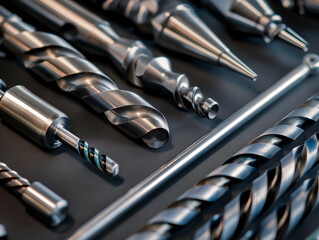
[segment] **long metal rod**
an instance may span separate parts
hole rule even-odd
[[[293,70],[280,80],[249,103],[231,116],[214,129],[210,131],[182,152],[169,161],[148,177],[135,186],[131,190],[108,207],[103,210],[96,216],[81,227],[69,238],[70,240],[91,239],[105,229],[109,227],[115,222],[169,181],[206,153],[219,144],[272,104],[291,89],[308,77],[312,73],[318,72],[319,64],[319,55],[309,54],[304,59],[303,63]]]

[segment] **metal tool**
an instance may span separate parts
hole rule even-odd
[[[62,198],[39,182],[35,182],[31,184],[28,180],[22,177],[16,172],[12,170],[4,163],[0,162],[0,184],[10,192],[16,196],[25,205],[27,212],[28,212],[46,224],[53,227],[59,225],[65,218],[67,214],[68,205],[67,201]]]
[[[318,228],[314,230],[305,240],[318,240],[319,238],[319,228]]]
[[[157,14],[146,14],[153,17],[147,22],[144,16],[143,20],[135,21],[140,27],[148,33],[152,34],[155,40],[161,47],[209,62],[215,64],[225,67],[243,75],[251,79],[256,80],[257,74],[253,71],[236,56],[230,50],[216,35],[199,17],[191,6],[187,4],[172,4],[172,1],[166,1],[150,0],[146,1],[132,0],[105,0],[101,1],[90,0],[105,10],[114,10],[118,13],[131,19],[139,19],[141,15],[145,13],[144,9],[146,8],[154,10],[158,8],[158,2],[166,6],[161,6]],[[30,0],[15,1],[20,3],[26,8],[29,4]],[[36,2],[40,5],[37,0],[31,0],[32,2]],[[140,8],[140,12],[135,10]],[[40,1],[44,3],[48,1]],[[31,6],[30,8],[36,8]]]
[[[192,108],[199,116],[211,119],[215,117],[219,107],[217,102],[210,98],[205,99],[201,91],[198,87],[190,87],[188,78],[183,74],[173,73],[170,60],[165,57],[154,57],[151,51],[140,41],[122,38],[113,30],[109,23],[105,21],[83,7],[72,1],[68,0],[46,1],[30,1],[22,1],[28,8],[32,8],[32,15],[38,15],[45,24],[56,29],[60,29],[57,32],[65,38],[82,47],[85,49],[94,48],[93,51],[103,55],[108,55],[130,83],[139,87],[151,89],[162,92],[172,98],[179,107],[185,109]],[[68,31],[64,31],[65,26],[71,26],[74,30],[75,36]]]
[[[317,172],[316,176],[309,179],[305,180],[301,186],[290,195],[290,199],[285,203],[277,207],[268,215],[264,219],[261,223],[256,229],[248,231],[241,239],[252,239],[269,240],[282,239],[286,236],[312,212],[318,206],[319,200],[319,172]]]
[[[220,18],[234,34],[236,36],[258,36],[263,38],[266,43],[270,43],[273,39],[278,38],[288,43],[305,51],[308,51],[308,42],[290,28],[283,23],[281,16],[277,15],[268,4],[266,0],[226,0],[222,1],[218,0],[202,0],[203,5],[215,11]]]
[[[222,213],[216,214],[207,221],[196,233],[193,239],[208,240],[214,239],[215,240],[220,239],[225,240],[232,239],[239,236],[240,232],[262,213],[269,209],[276,200],[280,197],[318,163],[319,157],[319,133],[313,134],[313,136],[306,140],[304,144],[296,147],[287,155],[280,160],[280,164],[276,167],[266,171],[259,177],[254,180],[249,190],[241,192],[225,206]],[[314,102],[309,102],[304,105],[304,107],[314,106]],[[318,100],[316,104],[318,105]]]
[[[229,137],[234,135],[235,132],[246,124],[250,120],[263,111],[291,89],[299,83],[306,79],[310,75],[319,73],[319,55],[310,54],[305,57],[303,63],[284,77],[245,106],[231,116],[214,129],[210,131],[182,152],[173,158],[152,174],[141,182],[112,204],[106,208],[75,232],[69,239],[89,239],[95,236],[125,215],[132,209],[136,207],[140,203],[154,193],[161,187],[165,185],[171,180],[192,164],[196,162],[199,158],[211,150]]]
[[[5,228],[4,225],[0,224],[0,240],[6,240],[7,238],[7,233]]]
[[[288,9],[295,9],[302,15],[306,14],[308,12],[319,14],[319,0],[280,0],[283,7],[284,7]]]
[[[119,171],[119,165],[107,156],[99,154],[99,150],[93,147],[89,147],[87,142],[82,140],[69,131],[70,129],[70,121],[67,115],[46,102],[32,93],[24,87],[18,85],[4,92],[0,90],[0,119],[5,122],[25,135],[41,146],[51,149],[56,148],[64,144],[78,153],[78,154],[100,170],[113,176],[117,175]],[[0,84],[3,88],[4,84],[2,80]]]
[[[64,91],[71,93],[83,101],[97,112],[105,115],[109,122],[120,129],[132,138],[141,140],[148,146],[154,148],[162,147],[167,141],[169,136],[169,131],[167,122],[164,116],[157,110],[138,95],[129,91],[120,90],[116,84],[80,53],[60,37],[48,33],[37,31],[31,26],[22,21],[22,19],[0,6],[0,34],[2,34],[2,46],[8,51],[18,56],[23,62],[24,66],[48,82],[56,82],[59,88]],[[56,1],[47,1],[51,3]]]

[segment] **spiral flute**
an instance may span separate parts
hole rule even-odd
[[[318,93],[300,106],[294,111],[271,128],[252,141],[251,143],[229,159],[226,163],[212,172],[205,178],[200,181],[191,189],[178,198],[177,201],[172,204],[165,210],[154,217],[139,231],[129,239],[148,239],[153,238],[168,239],[175,233],[183,229],[191,223],[196,220],[199,215],[205,213],[206,208],[211,206],[223,197],[230,190],[232,186],[247,179],[257,172],[257,168],[277,154],[286,144],[290,143],[303,133],[306,128],[319,120],[319,95]]]
[[[154,57],[151,51],[140,41],[132,40],[121,37],[113,30],[109,23],[105,21],[76,3],[68,0],[46,1],[21,1],[21,5],[30,10],[33,15],[37,16],[50,27],[57,30],[60,35],[87,50],[101,55],[110,57],[114,64],[130,83],[138,87],[151,90],[167,95],[176,103],[178,107],[185,109],[192,109],[201,117],[205,117],[211,119],[216,116],[218,109],[218,103],[210,98],[205,99],[202,93],[198,87],[190,87],[188,78],[183,74],[176,73],[172,71],[171,61],[165,57]],[[77,31],[75,36],[68,31],[64,31],[66,25],[70,25]],[[48,19],[54,14],[55,20]],[[67,14],[61,14],[62,11]]]
[[[167,122],[164,116],[142,98],[136,94],[128,91],[120,90],[115,83],[90,62],[80,53],[60,37],[52,34],[37,31],[31,26],[23,22],[18,16],[14,15],[3,7],[0,7],[0,31],[3,37],[2,44],[6,50],[20,57],[25,67],[35,73],[48,82],[55,81],[61,90],[72,93],[73,95],[82,100],[97,112],[102,113],[106,116],[110,123],[116,126],[132,138],[141,140],[148,146],[154,148],[162,147],[167,141],[169,136],[169,131]]]
[[[248,231],[241,239],[244,240],[258,239],[261,240],[265,239],[269,240],[282,239],[286,236],[299,224],[318,206],[319,200],[319,172],[317,172],[316,176],[311,178],[304,181],[302,185],[293,192],[290,197],[289,201],[277,207],[268,215],[263,219],[259,227],[256,229]]]
[[[214,215],[211,219],[196,232],[194,239],[198,239],[202,240],[221,239],[226,240],[231,239],[240,233],[241,230],[263,212],[267,210],[272,204],[311,169],[317,164],[319,155],[319,133],[315,133],[313,136],[306,140],[304,144],[296,147],[287,155],[282,159],[280,160],[280,164],[275,168],[268,170],[259,177],[254,180],[249,190],[242,192],[225,206],[223,210],[223,213]]]
[[[0,184],[19,199],[19,200],[23,202],[28,212],[29,212],[42,221],[47,224],[51,226],[56,226],[60,224],[65,218],[67,214],[68,203],[66,201],[46,187],[39,182],[35,182],[31,184],[28,180],[22,177],[16,172],[12,170],[4,163],[0,162]]]

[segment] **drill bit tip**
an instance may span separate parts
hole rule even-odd
[[[301,49],[305,52],[307,52],[309,43],[292,29],[288,27],[287,27],[283,29],[278,33],[278,37],[282,40],[291,44],[292,45]]]
[[[202,111],[205,113],[205,117],[207,117],[209,119],[214,119],[216,116],[219,110],[219,104],[214,100],[210,98],[206,98],[202,103],[201,106]]]

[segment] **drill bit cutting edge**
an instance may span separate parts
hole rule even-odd
[[[172,98],[179,107],[185,109],[191,108],[201,117],[205,117],[211,119],[215,117],[218,111],[219,107],[217,102],[210,98],[205,99],[201,90],[197,87],[190,87],[188,78],[183,74],[173,73],[170,60],[164,57],[154,57],[152,53],[142,42],[123,38],[118,35],[112,28],[109,23],[105,21],[76,3],[69,0],[43,1],[30,1],[23,1],[22,5],[26,5],[31,11],[45,22],[51,27],[53,20],[47,19],[52,15],[58,20],[53,23],[54,29],[59,28],[58,33],[75,44],[81,45],[84,49],[93,48],[95,52],[109,56],[117,67],[130,83],[136,86],[149,89],[158,90]],[[75,35],[63,31],[64,26],[72,26],[76,31]]]
[[[162,147],[168,140],[169,136],[169,131],[167,121],[163,115],[141,97],[133,92],[120,90],[116,84],[92,63],[88,61],[85,57],[64,40],[56,35],[38,31],[33,27],[22,21],[22,19],[0,6],[0,33],[3,39],[2,44],[4,49],[18,56],[23,62],[24,66],[48,82],[56,82],[59,88],[65,92],[71,93],[78,98],[82,100],[94,110],[99,113],[103,113],[112,125],[117,127],[134,139],[142,140],[148,146],[154,148]],[[56,1],[46,1],[51,3]]]
[[[119,165],[106,155],[100,155],[98,149],[89,146],[87,142],[82,140],[70,132],[70,121],[68,116],[32,93],[22,86],[17,85],[4,92],[0,89],[0,118],[9,125],[20,131],[41,146],[51,149],[59,147],[63,143],[78,153],[78,154],[100,170],[113,176],[118,175],[119,169]],[[5,85],[4,82],[1,79],[0,86],[4,89]]]
[[[230,50],[216,35],[201,19],[190,5],[186,4],[173,4],[169,1],[163,3],[157,0],[148,0],[143,1],[137,0],[130,0],[126,1],[118,0],[103,0],[102,3],[96,2],[103,10],[112,10],[134,21],[142,28],[152,34],[157,44],[164,48],[182,53],[182,54],[203,60],[207,62],[220,65],[249,78],[255,80],[257,79],[257,74],[252,70],[236,56]],[[147,21],[144,16],[141,20],[136,21],[133,19],[140,19],[141,15],[145,14],[146,9],[153,9],[146,12],[153,14],[146,14],[146,16],[150,15],[148,22],[149,27],[145,27]],[[165,4],[161,8],[162,10],[154,14],[159,4]],[[28,1],[18,1],[27,5]],[[40,2],[35,0],[34,2]]]
[[[231,31],[238,36],[261,36],[265,42],[269,43],[276,38],[278,38],[288,43],[305,51],[308,51],[308,42],[294,31],[283,23],[281,16],[277,15],[269,5],[266,0],[222,0],[224,1],[216,0],[201,0],[202,4],[211,9],[217,14]]]

